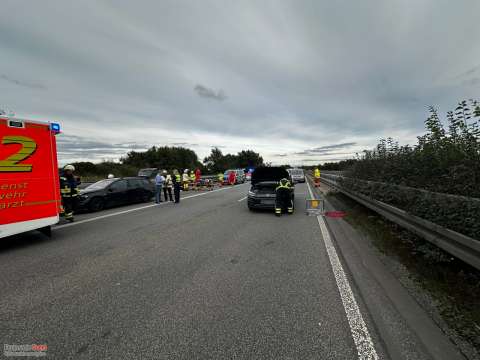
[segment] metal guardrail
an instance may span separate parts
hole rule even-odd
[[[322,174],[321,181],[343,193],[349,197],[383,216],[393,222],[407,229],[442,249],[448,253],[480,270],[480,241],[451,230],[434,223],[411,214],[405,211],[371,198],[362,194],[352,192],[342,187],[336,180],[342,176],[330,174]]]

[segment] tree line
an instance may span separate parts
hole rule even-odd
[[[73,163],[78,174],[87,179],[105,178],[109,174],[113,174],[116,176],[136,176],[140,168],[155,168],[171,170],[176,169],[180,171],[199,168],[205,174],[215,174],[219,172],[223,172],[228,169],[256,167],[263,165],[263,158],[257,153],[251,150],[243,150],[235,154],[223,154],[219,148],[213,148],[209,156],[200,161],[196,153],[192,150],[184,147],[154,146],[145,151],[130,151],[117,162],[109,161],[104,161],[99,163],[85,162],[77,162]]]

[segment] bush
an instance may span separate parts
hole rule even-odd
[[[347,178],[342,178],[342,186],[346,188],[407,211],[409,213],[430,221],[439,225],[471,237],[476,239],[480,239],[480,199],[431,192],[419,189],[383,183]]]
[[[431,106],[429,116],[425,123],[427,131],[425,135],[418,137],[418,143],[414,146],[401,146],[391,138],[381,140],[374,151],[364,151],[363,156],[353,163],[348,172],[348,176],[355,178],[424,189],[431,191],[480,198],[480,107],[477,101],[469,100],[460,102],[455,111],[447,114],[448,131],[440,120],[436,110]]]

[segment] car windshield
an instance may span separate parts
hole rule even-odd
[[[105,180],[101,180],[93,184],[92,184],[85,188],[85,190],[99,190],[104,189],[115,181],[117,180],[115,179],[103,179]]]

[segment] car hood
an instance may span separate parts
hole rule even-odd
[[[279,182],[283,178],[288,179],[290,176],[286,169],[278,167],[260,167],[256,168],[252,175],[251,179],[251,183],[254,184],[262,182]]]

